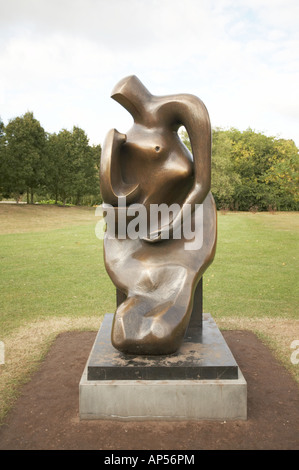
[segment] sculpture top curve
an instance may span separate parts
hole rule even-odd
[[[112,329],[111,340],[114,347],[127,354],[171,354],[179,348],[188,326],[193,308],[194,293],[204,271],[213,260],[216,243],[216,207],[210,191],[211,179],[211,127],[207,109],[200,99],[190,94],[179,94],[164,96],[153,96],[134,74],[120,80],[113,89],[111,97],[124,107],[133,117],[133,126],[124,134],[112,128],[108,133],[103,146],[100,169],[101,191],[104,203],[111,208],[117,220],[120,211],[119,202],[125,198],[127,207],[137,204],[145,208],[146,214],[150,214],[153,205],[165,204],[169,207],[175,202],[180,210],[166,222],[161,219],[156,227],[150,227],[150,231],[138,238],[110,236],[108,229],[104,238],[104,259],[107,272],[124,299],[115,312]],[[175,237],[176,229],[181,227],[184,210],[191,207],[190,217],[192,226],[202,233],[203,245],[195,249],[191,239]],[[180,139],[177,131],[181,126],[185,127],[190,139],[192,155]]]
[[[104,201],[109,204],[116,205],[119,197],[126,196],[128,204],[135,203],[142,203],[148,207],[152,204],[164,202],[169,204],[173,201],[179,201],[182,206],[182,211],[167,229],[171,234],[177,223],[181,223],[181,215],[184,209],[184,204],[190,204],[193,212],[196,204],[201,204],[209,192],[211,183],[211,127],[208,113],[205,106],[201,100],[192,94],[181,94],[165,96],[153,96],[135,75],[131,75],[120,80],[113,89],[111,97],[119,103],[132,115],[134,122],[133,126],[126,135],[121,134],[114,129],[109,133],[103,146],[101,171],[102,193]],[[190,139],[193,157],[182,143],[177,134],[178,130],[181,126],[185,127]],[[163,228],[160,233],[153,239],[147,238],[151,242],[161,240]],[[153,179],[148,177],[154,172]],[[112,153],[114,161],[110,159]],[[118,154],[122,151],[122,157]]]

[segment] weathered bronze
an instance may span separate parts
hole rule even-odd
[[[114,129],[109,132],[103,146],[100,171],[101,191],[105,207],[115,214],[115,226],[111,225],[107,216],[107,231],[104,238],[104,257],[106,269],[116,287],[121,299],[114,315],[111,336],[113,346],[124,353],[138,355],[161,355],[174,353],[181,345],[190,320],[196,288],[204,272],[214,258],[216,243],[216,207],[210,190],[211,178],[211,127],[207,110],[200,99],[190,94],[181,94],[166,96],[154,96],[144,86],[136,76],[130,76],[121,80],[113,89],[112,98],[118,102],[132,115],[134,123],[125,135]],[[148,232],[135,239],[121,235],[118,229],[124,216],[126,227],[132,220],[132,213],[128,215],[128,209],[133,204],[142,205],[146,210]],[[196,236],[176,236],[182,230],[182,221],[187,207],[191,209],[191,228],[202,231],[202,246],[189,250]],[[150,224],[151,207],[165,203],[168,207],[175,203],[179,205],[180,210],[169,219],[161,217],[154,228]],[[193,157],[179,138],[177,131],[181,126],[185,127],[190,139]],[[201,209],[203,214],[202,220],[197,217]],[[127,205],[121,206],[123,200]]]

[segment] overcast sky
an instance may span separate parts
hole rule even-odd
[[[82,127],[88,135],[91,144],[102,144],[108,129],[113,128],[125,133],[132,124],[131,116],[110,97],[111,90],[120,79],[135,73],[152,94],[191,93],[200,97],[208,109],[213,127],[234,127],[243,130],[249,127],[269,135],[293,139],[299,147],[299,0],[0,0],[0,116],[5,124],[11,119],[31,110],[47,132],[58,132],[63,128],[71,130],[74,125]]]

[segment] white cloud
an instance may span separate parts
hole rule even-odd
[[[0,115],[5,121],[30,109],[48,132],[58,132],[62,127],[71,128],[73,124],[80,125],[87,133],[93,143],[101,143],[107,131],[114,126],[124,133],[132,123],[129,114],[110,99],[110,92],[116,82],[124,76],[135,73],[154,94],[163,94],[184,92],[197,94],[207,105],[213,125],[243,128],[250,127],[272,134],[294,139],[299,146],[299,98],[298,94],[299,70],[299,35],[297,31],[299,16],[299,3],[295,0],[222,0],[83,0],[0,0],[0,37],[2,46],[0,52]]]

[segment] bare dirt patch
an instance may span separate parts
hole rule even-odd
[[[299,394],[298,385],[292,376],[274,356],[269,348],[252,332],[240,330],[222,332],[247,381],[248,387],[248,420],[227,422],[172,422],[146,421],[142,422],[102,421],[80,421],[78,414],[78,384],[95,337],[96,332],[68,332],[60,334],[51,347],[45,359],[31,379],[22,389],[22,393],[0,429],[0,449],[22,450],[51,449],[85,450],[90,449],[140,450],[147,449],[155,450],[240,449],[299,449]]]

